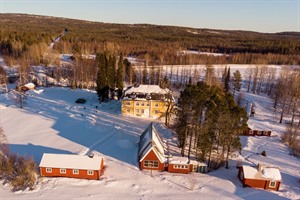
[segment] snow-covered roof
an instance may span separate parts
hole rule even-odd
[[[138,93],[149,94],[153,93],[158,94],[167,94],[171,91],[168,88],[164,89],[161,88],[157,85],[140,85],[137,87],[132,87],[125,92],[125,95],[134,93]]]
[[[277,181],[281,181],[282,180],[281,175],[281,174],[278,168],[270,167],[263,167],[262,172],[263,177],[265,177],[265,178]]]
[[[35,85],[34,83],[28,83],[24,85],[26,87],[30,89],[32,89],[36,86]]]
[[[282,181],[280,172],[278,168],[270,167],[261,167],[261,170],[258,169],[250,166],[241,166],[243,167],[244,177],[250,179],[262,179],[264,180],[267,179],[269,180]]]
[[[174,157],[169,158],[169,163],[172,164],[189,164],[189,159],[186,157],[172,156]]]
[[[44,153],[40,163],[39,167],[62,168],[69,169],[74,169],[95,170],[99,170],[101,165],[102,159],[102,157],[97,156],[91,157],[83,155],[62,154],[54,154]]]
[[[158,134],[157,130],[153,127],[152,123],[151,123],[142,134],[140,137],[139,148],[138,154],[139,158],[139,160],[143,160],[144,157],[149,153],[151,149],[155,152],[160,161],[163,162],[166,160],[165,155],[164,157],[165,153],[163,142],[159,135]]]

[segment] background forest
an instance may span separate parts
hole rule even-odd
[[[144,59],[147,65],[156,64],[236,64],[285,64],[296,65],[300,64],[300,33],[296,32],[286,32],[270,34],[246,31],[233,31],[221,30],[199,29],[183,27],[151,25],[147,24],[113,24],[52,17],[39,16],[19,14],[0,14],[0,53],[3,55],[17,58],[25,54],[31,58],[31,62],[48,64],[48,60],[43,59],[43,54],[48,51],[50,43],[65,29],[69,32],[62,37],[60,42],[53,46],[54,51],[58,53],[69,53],[75,56],[83,54],[93,54],[107,52],[118,55],[131,56]],[[225,54],[222,56],[214,56],[191,54],[179,54],[179,52],[185,50],[189,50],[207,52],[220,53]]]

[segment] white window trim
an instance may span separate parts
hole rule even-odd
[[[46,173],[52,173],[52,168],[46,168]]]
[[[174,165],[174,169],[188,169],[188,166],[186,165],[177,164],[179,165]]]
[[[87,170],[87,175],[92,175],[90,176],[94,175],[94,171],[92,170]]]
[[[275,181],[270,181],[269,186],[269,188],[276,188],[276,186],[277,182]],[[271,186],[272,183],[275,183],[274,186]]]
[[[73,174],[78,174],[79,174],[79,170],[77,169],[73,169]],[[77,170],[77,173],[76,172]]]
[[[62,174],[66,174],[66,169],[62,169],[61,167],[60,172]]]

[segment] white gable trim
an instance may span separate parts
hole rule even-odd
[[[154,146],[152,146],[145,155],[141,158],[139,162],[142,162],[145,158],[150,152],[152,149],[153,151],[154,152],[156,156],[162,164],[163,163],[164,163],[160,156],[158,154],[160,153],[156,152],[156,150],[152,147]]]

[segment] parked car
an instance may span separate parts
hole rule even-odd
[[[77,103],[81,103],[82,104],[86,103],[86,99],[82,98],[78,98],[75,102]]]

